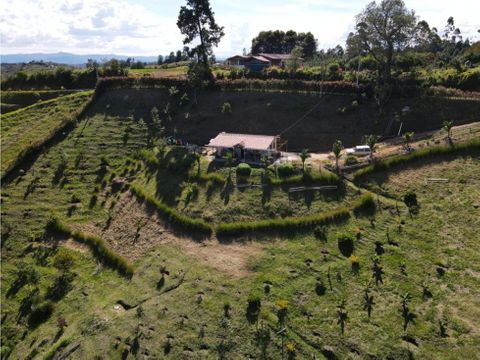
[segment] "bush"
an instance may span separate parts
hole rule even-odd
[[[134,185],[131,189],[134,194],[140,199],[145,201],[156,208],[158,214],[175,227],[191,232],[196,235],[204,235],[209,236],[212,232],[212,227],[204,221],[200,219],[196,219],[183,215],[154,197],[144,193],[138,186]]]
[[[327,228],[324,226],[316,226],[314,229],[314,236],[318,239],[322,241],[325,241],[327,238]]]
[[[354,248],[354,240],[353,236],[346,234],[344,234],[339,236],[338,241],[338,247],[343,256],[348,257],[352,255]]]
[[[74,262],[74,258],[71,254],[71,253],[64,249],[60,249],[54,257],[53,260],[53,266],[58,269],[62,271],[67,271],[72,267]]]
[[[289,217],[281,219],[275,219],[243,222],[223,223],[217,225],[216,230],[217,236],[238,236],[254,232],[280,232],[284,233],[289,232],[301,231],[306,229],[310,229],[318,225],[325,225],[344,221],[350,217],[350,212],[345,207],[327,212],[303,217]]]
[[[241,163],[237,166],[236,171],[237,176],[249,177],[251,173],[252,170],[249,164],[243,163]]]
[[[50,301],[45,301],[35,306],[29,316],[28,320],[29,324],[31,327],[35,327],[40,324],[47,320],[51,315],[53,313],[54,307],[53,303]]]
[[[374,199],[372,195],[368,193],[364,193],[358,200],[357,199],[353,206],[353,209],[355,216],[359,216],[364,215],[370,216],[374,214],[376,210],[376,204]]]
[[[405,203],[407,207],[411,208],[412,207],[418,206],[417,197],[415,193],[416,192],[410,191],[404,195],[404,203]]]
[[[354,156],[350,155],[348,155],[345,160],[345,164],[346,166],[350,166],[355,165],[359,163],[358,159]]]
[[[286,178],[292,176],[294,173],[294,168],[292,164],[288,163],[283,163],[285,164],[280,164],[277,168],[278,176],[282,178]]]
[[[222,108],[221,112],[224,114],[231,114],[232,110],[231,108],[231,104],[228,102],[224,102],[222,106]]]

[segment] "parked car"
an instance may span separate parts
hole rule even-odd
[[[371,151],[370,147],[367,145],[360,145],[352,148],[347,149],[346,151],[347,155],[362,156],[370,155]]]

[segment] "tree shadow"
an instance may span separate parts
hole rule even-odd
[[[228,175],[227,180],[223,189],[222,190],[220,195],[223,200],[224,200],[224,204],[227,205],[228,204],[230,200],[230,196],[233,192],[234,191],[234,187],[232,179],[230,173],[229,176]]]

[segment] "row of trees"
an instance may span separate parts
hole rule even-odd
[[[189,47],[184,46],[183,50],[177,50],[176,52],[172,51],[168,55],[162,56],[164,55],[158,55],[157,61],[157,65],[167,64],[172,63],[184,61],[187,61],[191,59],[191,56]]]

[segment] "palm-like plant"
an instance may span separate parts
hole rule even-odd
[[[376,135],[372,134],[368,135],[365,135],[363,139],[363,142],[364,144],[369,146],[370,148],[370,157],[373,158],[373,153],[374,153],[376,149],[376,145],[379,139],[380,138]]]
[[[229,177],[231,173],[231,168],[232,168],[234,161],[233,153],[229,152],[225,155],[225,159],[226,163],[225,163],[229,170]]]
[[[201,154],[196,152],[194,153],[195,161],[197,164],[197,176],[201,175],[200,174],[201,166]]]
[[[451,120],[447,120],[443,122],[443,128],[447,133],[448,140],[451,142],[452,141],[451,134],[452,136],[453,121]]]
[[[308,149],[303,149],[300,153],[299,155],[301,159],[302,163],[302,170],[304,173],[305,169],[305,162],[309,157],[310,159],[311,155]]]
[[[338,162],[342,154],[341,153],[343,149],[344,148],[342,143],[340,140],[336,140],[333,144],[332,149],[334,156],[335,156],[337,173],[339,172],[339,164]]]
[[[373,295],[370,295],[370,290],[368,286],[364,291],[364,304],[363,309],[367,311],[368,317],[369,318],[371,317],[371,313],[373,306],[375,303],[373,299]]]
[[[348,313],[346,309],[346,302],[347,301],[343,300],[337,305],[337,315],[338,317],[337,324],[339,324],[341,329],[341,333],[344,334],[344,332],[345,324],[348,319]]]
[[[406,149],[409,150],[411,149],[410,144],[412,139],[414,135],[414,132],[406,132],[403,137],[405,142]]]

